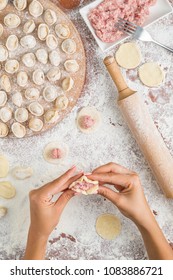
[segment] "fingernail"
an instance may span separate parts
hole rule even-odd
[[[91,173],[85,173],[84,175],[88,176],[93,174]]]

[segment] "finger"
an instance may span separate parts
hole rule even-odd
[[[98,194],[99,194],[106,198],[112,202],[117,206],[118,204],[119,199],[120,195],[121,194],[117,193],[110,189],[104,186],[100,187],[99,186]]]
[[[57,209],[58,213],[61,215],[62,212],[65,207],[70,200],[75,194],[74,191],[70,190],[67,190],[63,192],[57,200],[54,205]]]
[[[134,172],[118,164],[114,163],[110,162],[112,163],[109,163],[100,167],[99,167],[94,170],[93,169],[93,173],[104,173],[111,172],[123,174],[131,174]]]
[[[70,188],[69,187],[72,183],[76,181],[83,176],[84,172],[81,172],[76,175],[72,177],[68,180],[64,186],[64,189]]]

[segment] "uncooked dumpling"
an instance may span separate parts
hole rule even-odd
[[[18,11],[23,11],[27,6],[27,0],[14,0],[13,3],[15,7]]]
[[[28,110],[31,111],[29,112],[35,116],[39,116],[38,117],[43,115],[44,114],[44,110],[41,104],[37,102],[33,102],[28,106]]]
[[[69,102],[68,98],[64,95],[60,95],[62,96],[57,97],[55,104],[56,109],[59,110],[65,110],[68,106]]]
[[[120,234],[121,230],[121,223],[119,219],[115,215],[111,214],[103,214],[97,218],[96,225],[96,231],[100,237],[101,236],[104,239],[108,240],[112,240],[114,239]]]
[[[21,106],[23,102],[23,98],[21,93],[19,92],[17,92],[13,94],[12,99],[13,104],[17,106],[17,107],[21,107]]]
[[[59,118],[58,111],[54,109],[49,109],[49,110],[45,112],[44,117],[45,124],[46,123],[52,124],[50,123],[55,123],[58,119]]]
[[[11,109],[7,107],[4,107],[0,109],[0,119],[5,123],[11,120],[12,116],[12,110]]]
[[[8,4],[8,0],[0,0],[0,11],[1,11],[6,8],[7,4]]]
[[[29,6],[29,11],[32,16],[36,18],[42,15],[43,13],[43,9],[44,11],[43,7],[39,1],[35,0],[33,0]]]
[[[47,86],[43,91],[43,95],[44,99],[48,102],[53,102],[57,97],[57,91],[55,87],[51,86]]]
[[[1,122],[0,123],[0,138],[3,138],[7,136],[9,132],[9,128],[8,127],[5,123]]]
[[[0,93],[0,107],[2,107],[6,104],[7,100],[7,96],[6,92],[1,90]]]
[[[22,123],[27,121],[28,119],[28,112],[26,108],[18,108],[15,112],[15,118],[17,122]]]
[[[50,82],[55,82],[59,80],[60,80],[61,76],[61,72],[59,68],[58,67],[54,67],[50,69],[47,74],[47,77]]]
[[[68,26],[64,24],[57,24],[55,27],[55,31],[58,37],[62,39],[66,39],[69,38],[70,34],[70,30]]]
[[[3,75],[0,80],[0,84],[1,88],[7,92],[8,94],[11,90],[11,83],[9,77],[7,75]]]
[[[54,50],[55,51],[50,52],[49,54],[49,58],[50,62],[52,65],[57,67],[57,65],[58,67],[61,61],[61,58],[59,52],[58,52]]]
[[[93,132],[100,126],[101,122],[101,118],[100,114],[96,109],[95,107],[86,107],[82,109],[81,109],[78,114],[76,120],[78,129],[82,131],[84,133],[89,133]]]
[[[23,54],[22,61],[26,67],[31,68],[36,64],[36,59],[34,54],[32,53],[26,53],[24,56]]]
[[[24,167],[18,166],[14,168],[13,167],[12,174],[16,179],[20,180],[24,180],[31,177],[33,174],[33,169],[30,167]]]
[[[157,63],[151,62],[150,63],[146,63],[142,65],[139,69],[139,77],[143,84],[149,87],[157,87],[164,82],[165,75],[162,69]]]
[[[6,209],[8,208],[4,207],[0,206],[0,219],[6,215],[8,210]]]
[[[16,193],[16,191],[14,187],[12,186],[10,182],[6,181],[4,182],[0,182],[0,197],[2,197],[6,199],[10,199],[14,197]]]
[[[2,45],[0,45],[0,62],[4,62],[8,57],[8,51],[6,47]]]
[[[62,82],[62,89],[67,92],[71,90],[72,89],[74,84],[74,80],[70,77],[66,77]]]
[[[47,24],[51,26],[52,25],[57,21],[57,17],[56,12],[50,9],[47,9],[44,14],[44,19],[46,23]]]
[[[76,60],[66,60],[64,64],[64,66],[67,72],[74,73],[78,71],[79,69],[79,65]]]
[[[27,85],[28,81],[28,76],[26,72],[22,71],[18,73],[17,76],[17,84],[22,87],[25,87]]]
[[[48,60],[48,52],[44,49],[38,49],[36,52],[36,56],[38,61],[43,64],[47,64]]]
[[[49,35],[48,35],[46,39],[46,43],[49,48],[53,50],[57,48],[58,46],[58,41],[56,37],[52,34],[51,34]]]
[[[97,181],[93,181],[89,179],[85,176],[83,176],[76,181],[72,183],[69,187],[69,189],[71,189],[77,193],[80,193],[85,195],[96,194],[97,194],[99,187],[99,182]]]
[[[9,51],[14,51],[18,48],[19,42],[18,37],[15,35],[12,35],[8,36],[6,43],[6,46]]]
[[[30,19],[32,20],[29,20],[24,24],[23,31],[25,34],[29,34],[33,32],[36,26],[34,20]]]
[[[29,127],[32,131],[37,132],[41,131],[43,127],[43,121],[40,119],[35,117],[35,118],[30,119],[29,123]]]
[[[45,80],[45,76],[43,71],[39,69],[37,71],[36,69],[33,73],[33,77],[32,75],[33,79],[33,81],[36,85],[40,85],[44,84]]]
[[[14,135],[18,138],[23,138],[26,134],[26,130],[25,126],[17,122],[16,122],[12,124],[11,129]]]
[[[60,163],[68,156],[69,150],[68,146],[64,143],[61,143],[57,141],[53,142],[52,142],[45,146],[47,147],[44,148],[43,155],[44,159],[48,162],[54,164],[58,164]]]
[[[12,74],[16,73],[19,69],[19,62],[18,61],[14,59],[15,60],[8,60],[5,64],[5,71],[10,74]]]
[[[4,28],[3,30],[3,26],[0,22],[0,38],[2,36],[3,32]]]
[[[38,89],[36,88],[28,88],[27,90],[26,88],[25,94],[25,98],[31,101],[38,100],[40,95],[40,93]]]
[[[27,49],[31,49],[35,47],[36,45],[36,40],[34,36],[30,35],[27,35],[25,36],[20,39],[20,43],[22,46],[23,47]]]
[[[38,28],[38,37],[41,41],[45,41],[50,31],[48,25],[43,23],[39,25]]]
[[[11,13],[7,14],[4,18],[4,23],[7,27],[12,28],[16,28],[20,25],[21,21],[21,19],[17,15],[13,13]]]
[[[141,53],[139,48],[137,44],[133,42],[129,42],[121,45],[116,53],[116,60],[119,65],[124,68],[129,69],[133,69],[137,67],[140,64],[141,60]]]
[[[61,47],[64,52],[68,54],[72,54],[76,52],[76,44],[74,40],[72,39],[67,39],[65,40],[64,40],[61,46]]]
[[[7,176],[9,171],[9,162],[5,156],[1,155],[0,156],[0,178],[3,178]]]

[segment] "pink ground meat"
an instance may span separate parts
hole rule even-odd
[[[118,20],[118,17],[120,17],[130,21],[138,25],[142,25],[145,21],[149,14],[149,7],[157,2],[157,0],[105,0],[90,12],[88,17],[92,25],[95,30],[97,36],[104,42],[110,43],[115,41],[121,37],[123,33],[115,28],[115,24]]]
[[[59,149],[53,149],[51,152],[51,158],[55,159],[59,159],[63,157],[63,154],[61,150]]]
[[[93,120],[91,116],[87,115],[86,116],[82,116],[79,121],[80,122],[80,126],[84,129],[86,129],[90,128],[95,124],[95,120],[94,119]]]
[[[94,184],[86,182],[78,182],[75,186],[76,191],[78,189],[85,191],[86,191],[94,187]]]

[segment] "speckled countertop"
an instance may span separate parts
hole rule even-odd
[[[67,12],[77,27],[83,39],[87,58],[87,74],[85,87],[77,105],[69,115],[56,127],[40,136],[19,140],[0,140],[0,151],[8,157],[11,168],[17,165],[33,166],[34,172],[33,177],[22,182],[15,181],[9,172],[8,180],[12,181],[17,190],[17,196],[12,200],[6,201],[0,198],[0,204],[9,208],[8,214],[0,223],[0,259],[20,259],[25,247],[29,222],[29,209],[28,194],[31,189],[39,187],[57,177],[73,164],[77,165],[79,169],[83,169],[87,172],[100,165],[110,161],[114,161],[138,172],[142,182],[146,196],[158,222],[169,242],[173,242],[173,201],[166,199],[157,184],[145,160],[121,115],[116,103],[117,92],[102,62],[105,55],[99,49],[77,10]],[[110,202],[99,196],[80,196],[72,199],[63,213],[60,223],[50,237],[48,244],[47,258],[52,259],[146,259],[146,252],[140,234],[132,222],[122,216],[119,212]],[[138,42],[142,53],[142,62],[153,61],[160,63],[166,73],[165,83],[160,88],[154,89],[149,89],[143,86],[138,78],[137,69],[128,71],[122,70],[130,87],[141,92],[158,129],[173,156],[173,92],[173,55],[157,46],[150,43]],[[102,125],[99,130],[90,135],[84,135],[77,130],[75,123],[76,114],[80,108],[87,105],[96,107],[102,113]],[[122,233],[113,241],[105,241],[98,236],[95,231],[95,223],[97,216],[103,213],[114,213],[119,217],[122,223]],[[64,141],[69,147],[70,151],[68,159],[60,166],[51,165],[44,161],[42,154],[45,145],[54,140]],[[173,47],[173,13],[148,28],[153,37],[161,42]],[[109,54],[115,52],[114,48]]]

